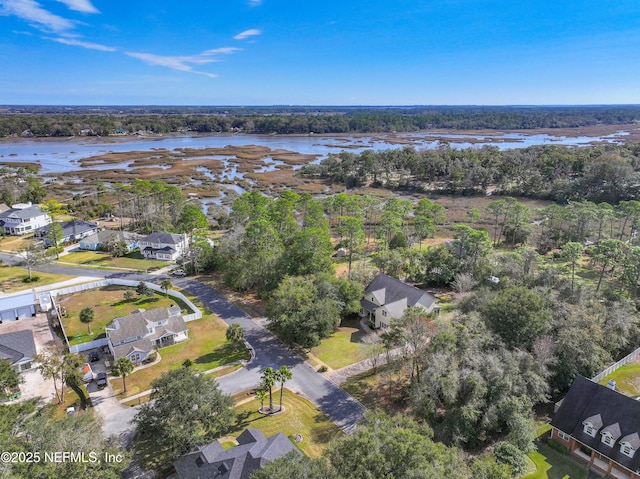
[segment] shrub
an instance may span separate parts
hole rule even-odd
[[[522,475],[525,471],[527,466],[526,463],[525,454],[515,446],[506,442],[501,442],[495,445],[494,452],[495,456],[498,462],[511,466],[515,475],[518,476]]]
[[[323,373],[327,371],[328,369],[326,365],[322,365],[318,370],[318,372]]]
[[[567,449],[564,445],[553,439],[549,438],[547,438],[546,442],[548,446],[549,446],[553,449],[561,453],[565,454],[567,453]]]

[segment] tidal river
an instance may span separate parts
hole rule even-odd
[[[186,148],[191,149],[254,145],[262,146],[275,150],[286,150],[303,154],[317,155],[320,160],[330,153],[337,153],[346,150],[357,154],[365,150],[379,150],[399,148],[409,145],[417,149],[436,148],[447,142],[452,148],[459,149],[489,145],[502,149],[522,148],[534,145],[553,144],[578,146],[604,142],[613,143],[622,143],[626,132],[622,131],[613,134],[597,137],[580,136],[576,137],[556,136],[545,134],[504,133],[476,135],[431,133],[389,134],[354,136],[311,135],[305,136],[274,136],[215,134],[208,136],[194,136],[136,137],[132,136],[100,138],[79,137],[67,139],[10,139],[0,140],[0,162],[14,162],[38,163],[42,174],[70,172],[80,169],[79,160],[101,155],[134,151],[172,150]],[[101,169],[128,168],[129,159],[119,164],[92,164],[81,169]]]

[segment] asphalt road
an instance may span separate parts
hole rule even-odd
[[[260,372],[267,367],[278,368],[283,364],[293,371],[293,380],[286,382],[286,387],[307,398],[346,432],[351,432],[362,419],[366,410],[360,403],[329,379],[317,371],[277,339],[274,335],[254,321],[243,311],[215,289],[202,283],[186,278],[171,278],[172,282],[177,286],[191,293],[229,325],[236,323],[243,327],[246,341],[254,348],[255,358],[244,368],[218,379],[221,389],[228,394],[234,394],[258,387],[260,383]],[[97,270],[50,264],[37,267],[38,271],[79,276],[112,277],[158,283],[168,276],[125,273],[112,273],[107,270]],[[0,258],[7,264],[16,264],[16,258],[6,254],[0,254]]]

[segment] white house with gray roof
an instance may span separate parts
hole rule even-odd
[[[145,258],[150,259],[155,259],[169,261],[174,261],[178,259],[188,247],[187,234],[178,234],[155,232],[140,240],[140,251]]]
[[[257,429],[247,428],[237,439],[238,445],[226,450],[216,441],[200,447],[194,452],[183,455],[174,462],[176,473],[179,479],[203,479],[207,478],[226,479],[249,479],[254,472],[270,462],[291,452],[302,455],[292,442],[281,432],[267,438]]]
[[[37,229],[51,223],[51,217],[37,206],[30,202],[22,204],[15,204],[9,209],[0,214],[0,224],[5,234],[12,235],[23,235],[31,233]]]
[[[127,316],[116,318],[106,326],[106,334],[109,348],[114,358],[127,357],[135,364],[144,361],[151,353],[155,349],[174,344],[188,339],[188,329],[182,316],[180,307],[175,306],[168,308],[158,308],[151,310],[137,310]]]
[[[434,296],[419,289],[404,283],[396,279],[381,273],[377,275],[365,290],[364,295],[360,302],[361,306],[360,315],[368,318],[370,324],[375,328],[388,328],[391,319],[397,319],[402,317],[408,307],[419,306],[423,308],[427,314],[434,313],[439,313],[440,308]]]

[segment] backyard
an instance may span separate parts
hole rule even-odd
[[[537,446],[537,450],[527,454],[535,465],[536,471],[527,475],[522,479],[585,479],[587,476],[587,470],[575,460],[568,456],[553,449],[542,441],[538,441]]]
[[[80,252],[73,252],[60,257],[60,263],[70,263],[94,267],[103,267],[129,269],[144,271],[158,269],[169,264],[163,261],[151,260],[146,259],[137,251],[132,252],[122,257],[113,258],[108,254],[103,252],[85,251]]]
[[[134,288],[113,285],[60,297],[59,303],[66,309],[67,315],[62,320],[70,345],[78,344],[105,337],[105,326],[115,318],[127,315],[137,309],[153,309],[178,304],[187,314],[191,312],[186,305],[172,297],[166,297],[162,294],[156,293],[151,297],[137,295]],[[86,307],[92,308],[95,313],[95,319],[90,324],[92,334],[88,334],[88,326],[79,319],[80,311]],[[134,297],[130,300],[124,299],[124,294],[127,290],[134,293]]]
[[[598,382],[598,383],[606,386],[609,380],[616,380],[616,389],[620,392],[628,396],[633,397],[640,396],[640,362],[638,358],[622,366]]]

